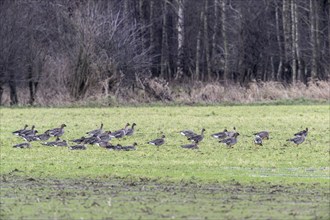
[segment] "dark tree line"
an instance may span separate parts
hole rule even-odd
[[[286,84],[300,82],[306,83],[317,80],[328,80],[330,67],[330,0],[324,0],[108,0],[71,0],[52,0],[48,1],[34,0],[0,0],[0,104],[4,88],[9,88],[11,104],[19,104],[17,90],[28,87],[30,103],[34,103],[40,89],[52,89],[54,97],[60,92],[66,92],[76,99],[83,99],[91,89],[100,88],[106,94],[111,91],[118,95],[124,95],[126,89],[149,89],[145,79],[156,77],[171,82],[185,83],[195,81],[218,81],[225,85],[238,82],[242,87],[252,81],[278,81]]]

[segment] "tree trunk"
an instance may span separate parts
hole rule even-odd
[[[178,14],[177,23],[177,42],[178,46],[177,53],[177,60],[176,79],[181,78],[183,75],[184,55],[184,9],[184,4],[185,0],[177,0],[178,8],[177,16]]]
[[[282,75],[283,57],[282,43],[281,38],[280,29],[279,12],[279,8],[276,4],[275,14],[276,24],[276,35],[277,41],[279,52],[279,62],[277,71],[276,76],[276,80],[280,80]]]
[[[316,79],[317,75],[318,64],[317,61],[318,57],[317,56],[317,51],[316,34],[315,25],[316,21],[315,14],[314,0],[310,0],[310,26],[311,36],[312,54],[312,64],[311,73],[311,77],[309,80],[313,81]]]
[[[205,52],[206,66],[206,70],[207,80],[211,81],[211,71],[210,56],[209,39],[208,35],[209,37],[208,27],[209,23],[208,18],[208,12],[207,14],[208,8],[208,0],[205,0],[204,9],[204,20],[203,18],[204,25],[203,29],[204,31],[204,35],[203,39]]]
[[[169,63],[168,56],[168,41],[167,36],[168,38],[167,27],[167,0],[164,0],[163,2],[163,6],[162,27],[162,31],[161,56],[161,64],[160,62],[161,68],[161,73],[160,75],[163,79],[164,78],[167,76]]]
[[[228,47],[227,30],[227,26],[226,5],[226,0],[220,0],[221,2],[221,9],[222,13],[221,13],[222,31],[222,35],[224,54],[224,66],[223,70],[224,74],[224,84],[227,85],[229,80],[230,80],[229,73],[228,61],[229,53]]]
[[[200,63],[201,47],[201,43],[202,27],[201,23],[202,23],[204,15],[203,10],[203,8],[200,13],[200,24],[198,30],[196,46],[195,70],[195,78],[192,79],[195,80],[200,80],[202,78],[200,74]]]
[[[297,25],[296,24],[295,1],[292,0],[291,3],[291,34],[292,44],[291,48],[292,58],[292,83],[294,84],[296,83],[297,69],[297,55],[296,53],[297,49],[296,30]]]
[[[15,78],[12,73],[11,73],[9,81],[10,97],[10,105],[17,105],[18,103],[18,99],[16,87],[16,82]]]
[[[211,47],[211,58],[212,62],[211,70],[214,74],[215,71],[217,75],[216,78],[217,82],[219,79],[219,71],[216,67],[216,62],[217,64],[216,57],[216,52],[217,40],[216,42],[217,37],[218,21],[218,0],[214,0],[213,15],[214,21],[213,26],[213,30]]]

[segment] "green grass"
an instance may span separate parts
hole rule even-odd
[[[308,214],[311,218],[316,216],[327,217],[326,205],[329,200],[329,192],[330,110],[328,105],[300,105],[280,106],[258,106],[142,107],[88,108],[0,108],[0,115],[0,143],[1,159],[0,174],[4,184],[8,178],[21,184],[19,189],[26,187],[19,178],[32,178],[42,182],[53,181],[64,181],[64,184],[86,179],[104,182],[122,180],[148,184],[155,181],[159,185],[170,184],[177,186],[196,184],[216,186],[223,185],[231,187],[233,181],[243,185],[244,196],[256,198],[257,203],[247,202],[243,197],[233,209],[226,203],[223,209],[230,218],[265,217],[273,212],[278,213],[281,209],[285,210],[279,218],[293,213],[291,217],[295,217],[295,206],[301,211],[314,206],[315,215]],[[32,142],[31,149],[13,149],[12,145],[23,141],[10,133],[28,124],[34,124],[39,132],[58,126],[64,122],[67,126],[63,138],[69,140],[83,136],[86,131],[98,128],[103,121],[105,129],[114,130],[121,128],[128,122],[137,124],[136,135],[119,140],[114,140],[113,143],[130,144],[137,141],[139,150],[131,152],[118,152],[110,151],[91,145],[86,151],[71,151],[66,148],[41,146],[38,142]],[[185,203],[175,213],[182,218],[192,207],[196,215],[189,216],[199,218],[205,217],[214,218],[218,215],[212,215],[212,205],[218,204],[202,191],[196,190],[196,196],[203,199]],[[267,193],[275,184],[289,187],[292,197],[286,197],[284,193],[270,198],[274,203],[264,203],[271,206],[284,200],[293,206],[279,207],[272,211],[265,205],[258,215],[248,212],[240,213],[248,207],[258,209],[260,201],[268,198]],[[198,133],[202,128],[206,129],[205,139],[200,145],[200,150],[187,150],[179,147],[189,142],[178,132],[183,129],[192,129]],[[235,126],[240,134],[238,144],[229,149],[210,137],[211,134]],[[103,205],[92,208],[83,208],[79,202],[84,196],[74,194],[69,200],[68,209],[80,208],[86,210],[85,218],[89,218],[94,209],[96,219],[106,216]],[[307,127],[310,131],[306,141],[298,147],[286,141],[296,132]],[[261,130],[269,130],[271,138],[260,147],[253,146],[253,133]],[[141,215],[157,218],[167,218],[166,209],[176,209],[169,203],[164,202],[164,206],[153,215],[141,211]],[[16,190],[14,194],[17,198],[13,204],[19,204],[19,199],[30,197],[35,201],[39,197],[28,190]],[[157,191],[153,191],[155,200],[172,196],[179,200],[190,194],[190,190],[175,195],[167,194],[163,195]],[[60,203],[62,197],[56,197],[51,203],[44,201],[49,210],[57,206],[59,215],[66,210]],[[158,148],[145,143],[162,135],[162,131],[166,136],[166,144]],[[139,188],[132,191],[120,189],[118,193],[120,198],[133,198],[135,194],[141,193]],[[296,193],[297,190],[309,191],[316,190],[311,203],[305,204],[307,193],[302,196]],[[10,203],[10,199],[5,202],[4,213],[20,212]],[[1,196],[9,199],[13,193],[10,185],[2,189]],[[24,205],[25,216],[38,216],[37,211]],[[259,187],[264,194],[246,193],[246,187]],[[136,218],[127,213],[118,211],[113,218]],[[223,190],[218,192],[229,198],[240,192]],[[54,188],[44,183],[45,194],[53,195]],[[146,210],[147,204],[140,206],[132,202],[132,209]],[[151,195],[142,193],[141,199],[150,202]],[[199,216],[198,208],[206,209]],[[114,196],[105,190],[105,196]],[[45,216],[51,212],[45,211],[41,216]],[[120,200],[119,204],[127,204],[124,200]],[[323,203],[318,209],[315,203]],[[214,209],[221,212],[222,208],[218,207]],[[301,202],[291,204],[292,200]],[[157,200],[155,204],[163,204]],[[201,202],[206,204],[200,208]],[[236,199],[230,199],[234,204]],[[80,218],[75,215],[71,218]],[[23,214],[18,216],[24,218]]]

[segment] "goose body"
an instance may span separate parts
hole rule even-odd
[[[302,136],[296,136],[290,139],[287,139],[287,141],[290,141],[297,145],[297,146],[305,141],[305,137],[307,136],[304,135],[300,135]]]
[[[253,134],[257,136],[258,136],[262,139],[267,139],[268,141],[269,137],[269,132],[267,131],[261,131]]]
[[[114,138],[121,138],[125,136],[129,125],[131,124],[127,123],[125,127],[126,128],[121,129],[111,133],[110,136]]]
[[[135,142],[134,141],[133,145],[124,146],[118,145],[116,146],[115,150],[119,150],[128,151],[136,150],[137,143]]]
[[[84,142],[85,138],[83,135],[82,137],[77,139],[72,140],[70,141],[78,144],[79,144]]]
[[[41,144],[45,146],[57,146],[57,143],[62,141],[60,139],[60,138],[57,137],[55,141],[50,142],[46,142],[42,143]]]
[[[37,129],[36,131],[35,128],[34,124],[31,128],[31,130],[25,130],[19,133],[19,136],[22,137],[29,136],[33,136],[37,133],[38,133]]]
[[[34,139],[37,140],[42,141],[46,141],[51,137],[48,131],[45,132],[45,133],[38,135],[36,135]]]
[[[227,136],[227,137],[231,138],[234,137],[237,132],[236,129],[236,127],[233,127],[233,131],[228,131],[226,132]]]
[[[103,124],[102,122],[99,129],[96,129],[85,133],[91,136],[96,136],[102,133],[103,133]]]
[[[201,130],[201,134],[199,135],[195,135],[191,137],[188,138],[188,140],[190,140],[194,142],[201,142],[203,140],[204,136],[205,129],[204,128]]]
[[[98,136],[102,141],[110,141],[111,139],[111,131],[107,131],[103,133]]]
[[[223,132],[219,132],[211,135],[213,137],[219,139],[223,139],[227,137],[227,131],[228,133],[227,129],[223,129],[225,130]]]
[[[88,144],[92,144],[90,145],[96,144],[99,140],[100,142],[100,138],[97,136],[91,136],[93,137],[84,138],[84,140],[80,143]]]
[[[306,128],[306,129],[301,131],[294,134],[294,136],[305,136],[306,137],[308,133],[308,128]]]
[[[65,126],[67,125],[63,124],[58,128],[56,128],[47,130],[51,136],[58,137],[62,136],[64,133],[64,127],[67,127]]]
[[[190,130],[184,130],[180,131],[180,134],[188,138],[192,137],[197,135],[197,134]]]
[[[134,133],[134,128],[136,125],[136,123],[133,123],[131,128],[128,128],[126,132],[126,136],[132,136]]]
[[[12,132],[12,134],[19,136],[20,136],[21,133],[25,131],[26,131],[26,130],[28,126],[27,124],[26,124],[23,129],[22,129]]]
[[[165,142],[165,135],[162,135],[162,137],[158,139],[153,140],[146,143],[153,145],[158,146],[159,146],[163,145]]]
[[[239,134],[240,133],[236,133],[232,136],[234,137],[230,137],[226,139],[218,141],[225,144],[229,147],[231,147],[237,143],[237,137]]]
[[[12,147],[16,148],[29,148],[31,146],[30,143],[26,142],[18,144],[17,144]]]
[[[68,148],[71,150],[86,150],[87,149],[85,145],[75,145]]]
[[[256,135],[254,141],[255,144],[258,145],[262,146],[262,138],[258,135]]]

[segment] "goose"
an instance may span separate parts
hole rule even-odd
[[[36,136],[32,134],[24,136],[21,136],[25,141],[30,142],[35,141],[36,140]]]
[[[33,136],[37,133],[39,132],[36,130],[35,131],[35,127],[36,126],[32,125],[31,130],[27,130],[23,131],[19,134],[20,137],[29,136]]]
[[[134,133],[134,128],[136,125],[136,123],[133,123],[130,129],[129,127],[126,132],[126,136],[132,136]]]
[[[121,138],[125,136],[127,132],[128,128],[128,126],[131,124],[127,123],[125,127],[126,128],[121,129],[111,133],[110,136],[116,138]]]
[[[202,141],[204,137],[204,132],[207,131],[203,128],[201,131],[201,134],[200,135],[196,135],[189,138],[187,139],[192,141],[195,142],[201,142]]]
[[[305,136],[306,137],[308,133],[308,128],[306,128],[306,129],[294,134],[294,136]]]
[[[305,141],[305,137],[307,137],[305,135],[301,135],[301,136],[298,135],[290,139],[287,139],[287,141],[290,141],[297,145],[297,146]]]
[[[96,129],[85,133],[91,136],[96,136],[102,133],[103,133],[103,124],[102,122],[99,129]]]
[[[23,143],[17,144],[12,147],[16,148],[29,148],[31,146],[29,142],[25,142]]]
[[[105,148],[109,145],[111,144],[107,141],[103,141],[101,140],[99,141],[95,144],[101,147]]]
[[[26,124],[23,129],[22,129],[12,132],[12,134],[19,136],[20,136],[21,133],[26,131],[26,130],[28,126],[27,124]]]
[[[57,143],[53,146],[61,147],[65,147],[69,145],[68,144],[66,140],[64,140],[62,141],[55,142]]]
[[[165,142],[165,135],[162,135],[161,138],[156,139],[148,142],[147,143],[152,145],[159,146],[163,145]]]
[[[233,131],[229,131],[228,133],[228,131],[226,132],[227,136],[227,137],[232,138],[230,137],[235,137],[233,136],[237,133],[236,128],[237,127],[233,127]]]
[[[58,137],[62,136],[64,133],[64,127],[66,127],[66,124],[62,124],[59,128],[56,128],[47,130],[51,136]]]
[[[96,144],[99,140],[100,142],[100,138],[97,136],[91,136],[93,137],[84,138],[84,141],[80,143],[87,144],[92,144],[90,145]]]
[[[260,137],[259,138],[263,139],[267,139],[268,141],[269,137],[269,132],[267,131],[261,131],[253,134]]]
[[[180,131],[180,134],[188,138],[192,137],[197,135],[197,134],[190,130],[184,130]]]
[[[68,148],[71,150],[86,150],[87,149],[85,145],[75,145]]]
[[[223,139],[227,137],[227,131],[228,133],[227,129],[223,129],[225,130],[223,132],[219,132],[211,135],[213,137],[217,139]]]
[[[98,137],[103,141],[110,141],[112,139],[111,136],[111,131],[105,131],[105,132],[99,135]]]
[[[137,143],[135,142],[132,144],[134,145],[122,146],[119,144],[117,145],[115,150],[122,150],[127,151],[136,150]]]
[[[48,131],[45,132],[45,133],[38,135],[34,136],[34,139],[37,140],[42,141],[46,141],[51,137]]]
[[[233,137],[230,137],[226,139],[218,141],[221,143],[224,143],[225,144],[229,147],[231,147],[237,143],[237,137],[239,134],[240,133],[237,133],[233,134]]]
[[[262,146],[262,138],[258,135],[256,135],[254,141],[255,144],[258,145]]]
[[[50,142],[46,142],[42,143],[41,144],[45,146],[56,146],[58,142],[60,142],[61,141],[59,137],[57,137],[55,141]]]
[[[84,142],[85,138],[83,135],[82,137],[77,139],[72,140],[70,141],[78,144],[79,144]]]
[[[181,145],[182,148],[191,149],[198,149],[199,147],[198,146],[198,142],[195,142],[191,144]]]

